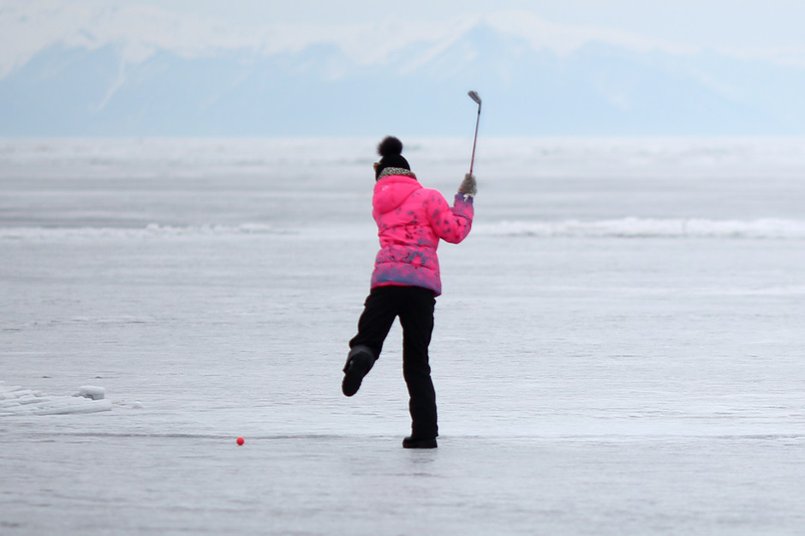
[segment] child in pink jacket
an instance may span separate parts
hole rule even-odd
[[[458,244],[470,233],[473,216],[473,197],[476,192],[476,181],[472,175],[466,175],[458,190],[452,208],[438,191],[422,187],[402,154],[403,145],[396,137],[387,137],[377,146],[381,159],[374,164],[376,179],[372,203],[380,244],[371,281],[371,289],[358,323],[358,334],[349,342],[350,350],[344,369],[342,391],[347,396],[354,395],[381,352],[383,344],[395,318],[399,317],[403,333],[403,371],[409,394],[409,406],[412,422],[412,433],[402,441],[405,448],[436,448],[438,432],[435,393],[430,374],[428,349],[432,334],[435,299],[442,291],[437,250],[440,240]]]

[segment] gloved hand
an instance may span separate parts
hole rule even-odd
[[[477,184],[476,179],[474,175],[467,173],[464,178],[458,189],[458,193],[469,196],[474,196],[477,192]]]

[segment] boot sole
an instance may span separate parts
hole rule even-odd
[[[371,368],[372,357],[368,354],[364,353],[359,353],[352,357],[345,371],[345,375],[342,384],[342,391],[345,396],[350,397],[357,393],[361,386],[363,379]]]

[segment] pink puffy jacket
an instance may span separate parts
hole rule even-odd
[[[455,196],[454,206],[450,207],[444,197],[437,190],[425,188],[412,176],[392,175],[379,179],[374,188],[373,203],[373,216],[378,226],[378,234],[381,248],[377,255],[371,283],[372,288],[387,286],[415,286],[430,289],[437,295],[442,293],[437,247],[440,239],[453,243],[460,243],[470,232],[474,213],[472,198],[459,194]]]

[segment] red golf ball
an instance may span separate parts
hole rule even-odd
[[[241,446],[243,445],[245,441],[243,437],[237,437],[236,441],[237,445]]]

